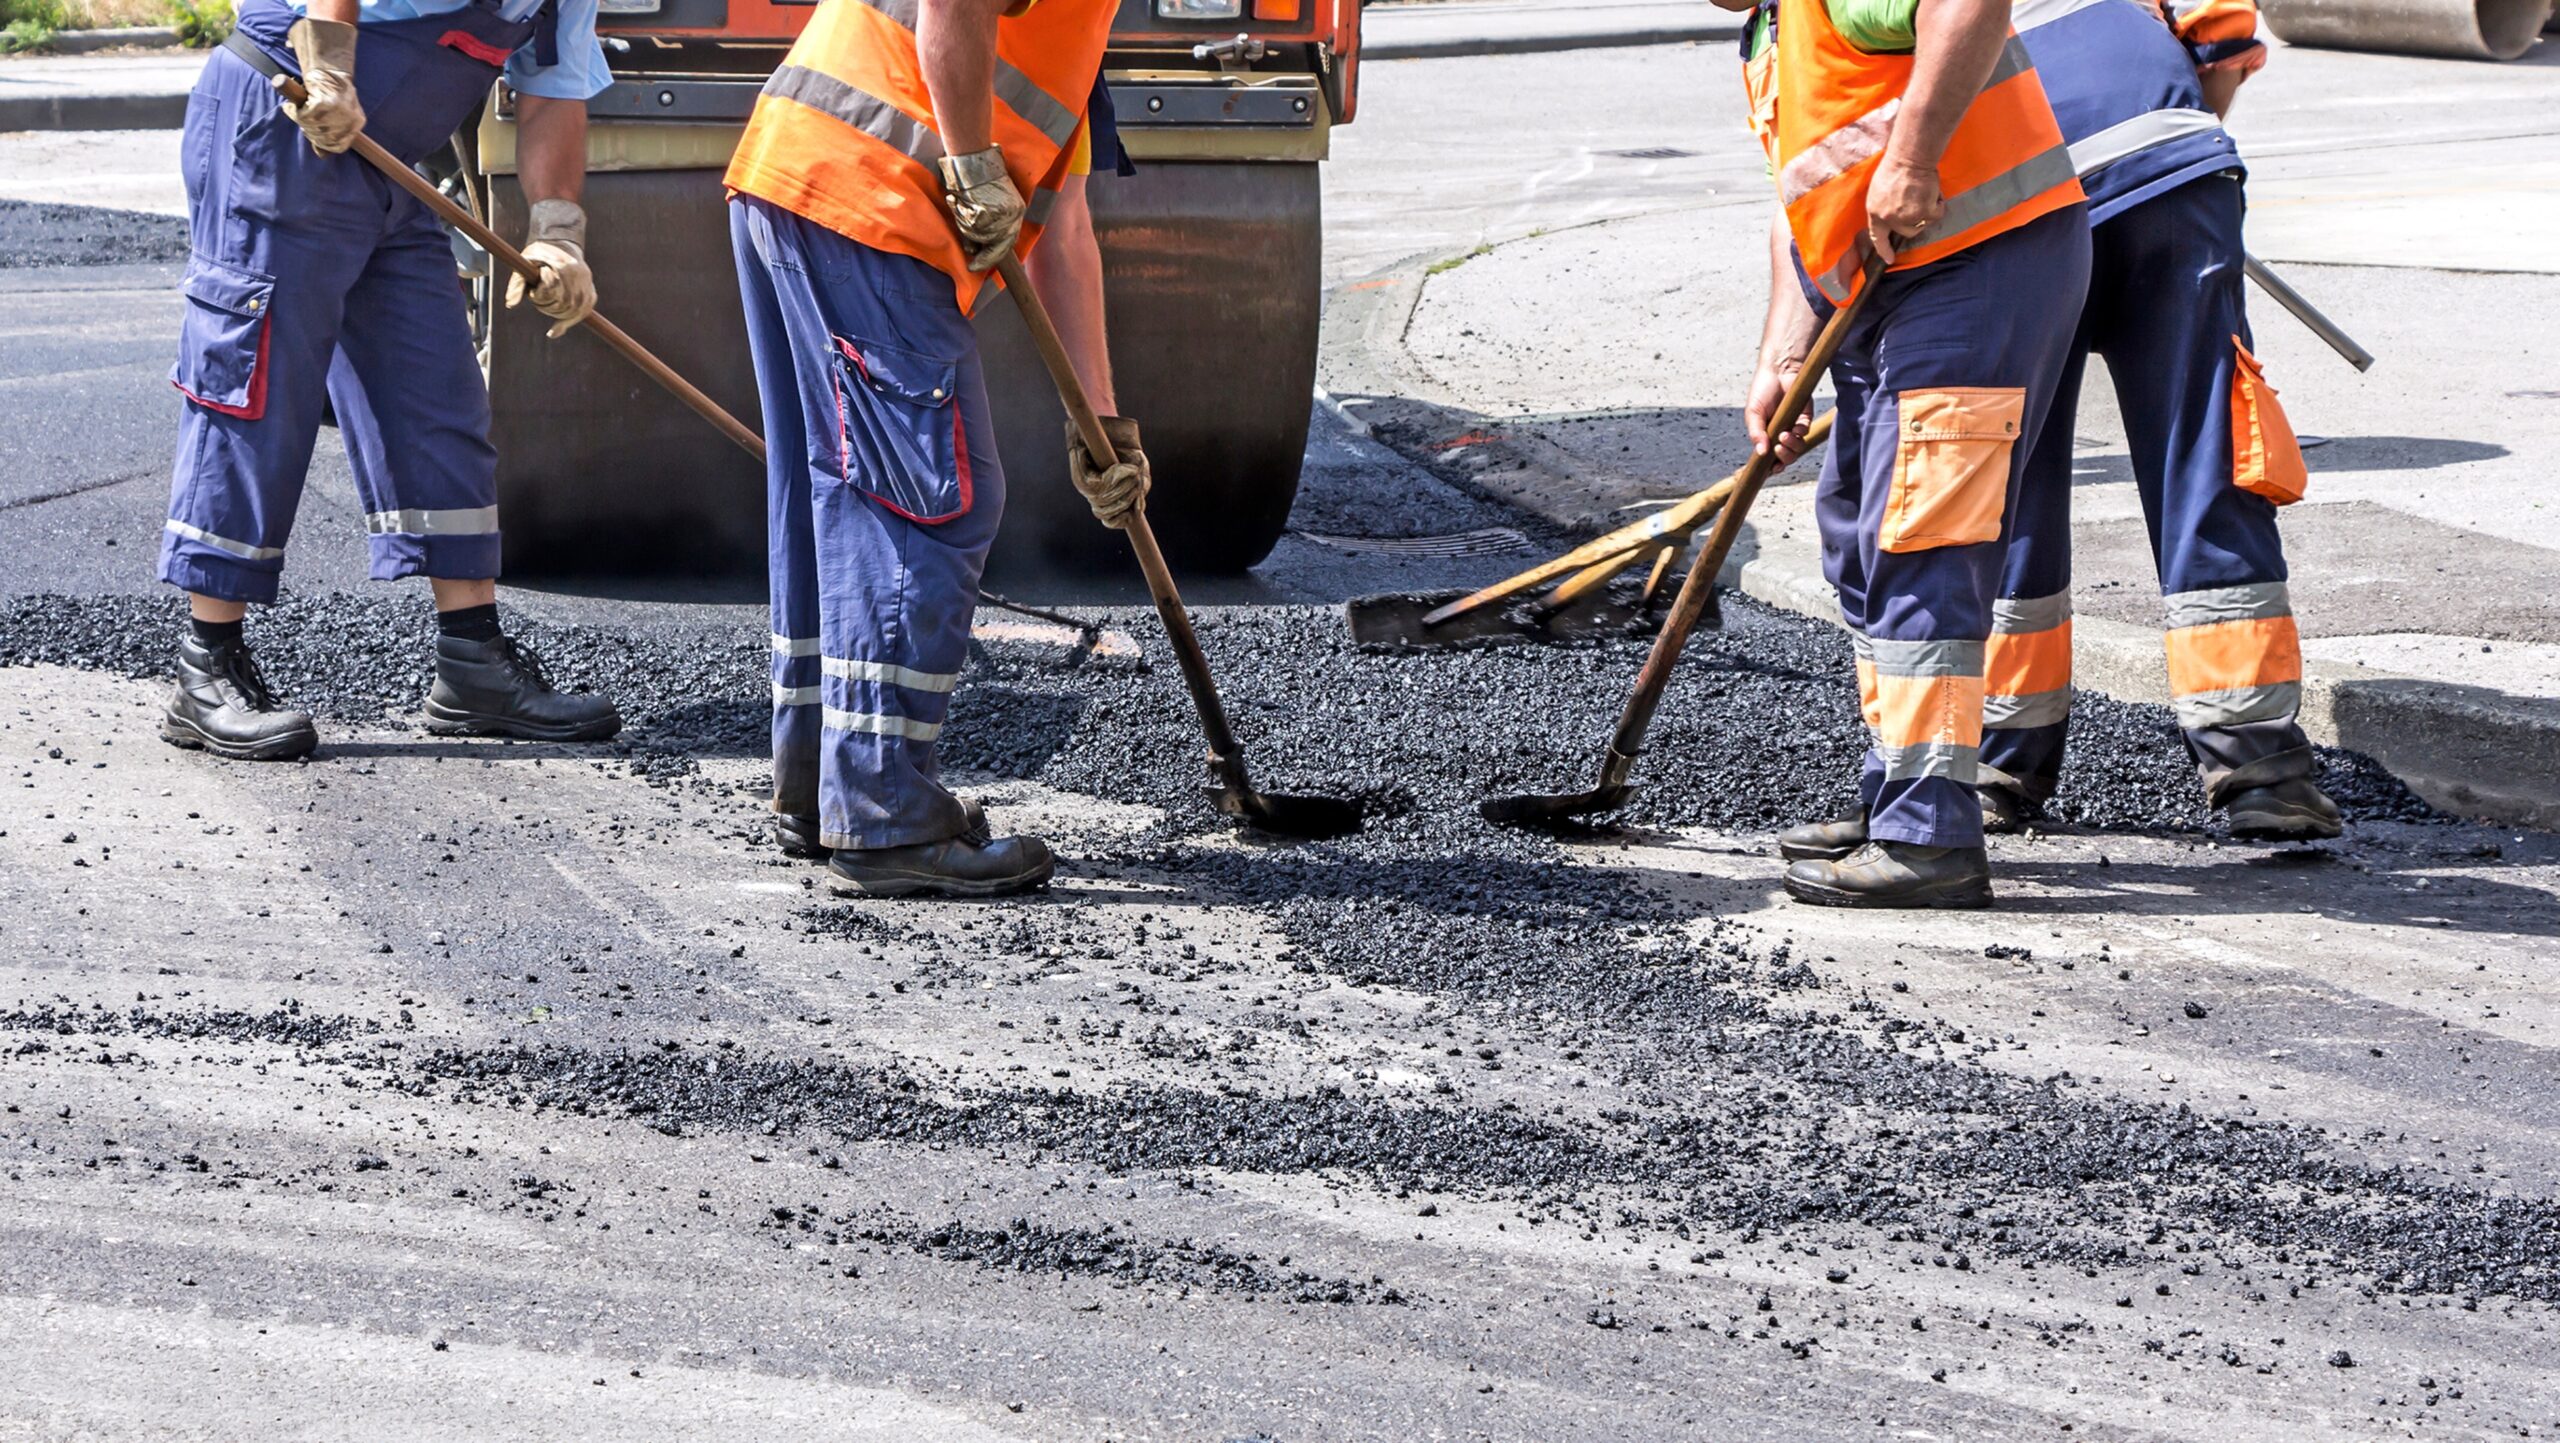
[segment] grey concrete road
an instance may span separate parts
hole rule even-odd
[[[1346,594],[1482,581],[1527,552],[1440,559],[1295,537],[1255,579],[1204,592],[1205,631],[1270,781],[1364,777],[1379,810],[1366,837],[1316,848],[1258,845],[1203,826],[1171,780],[1197,756],[1169,676],[1016,642],[976,659],[954,736],[998,765],[962,778],[1006,826],[1044,831],[1066,863],[1046,900],[998,906],[829,902],[812,869],[756,842],[762,607],[733,588],[594,578],[505,594],[682,739],[599,752],[427,740],[401,706],[350,707],[309,765],[231,769],[156,741],[150,662],[170,621],[148,576],[166,469],[168,269],[0,270],[0,652],[55,646],[93,662],[0,669],[0,1438],[1626,1439],[2519,1437],[2560,1429],[2560,1134],[2554,1131],[2560,840],[2380,814],[2337,847],[2268,853],[2183,827],[2106,824],[2002,842],[2002,910],[1977,916],[1858,917],[1785,904],[1749,801],[1838,780],[1843,662],[1809,626],[1737,606],[1736,631],[1700,649],[1647,777],[1709,819],[1549,841],[1482,832],[1467,807],[1486,788],[1576,775],[1637,659],[1628,647],[1425,663],[1352,654],[1326,614]],[[1495,212],[1521,236],[1551,212],[1631,216],[1747,176],[1678,87],[1639,90],[1603,53],[1501,77],[1571,86],[1556,142],[1456,125],[1502,98],[1466,60],[1381,68],[1372,120],[1445,100],[1443,147],[1396,123],[1358,131],[1334,176],[1341,274],[1365,274]],[[1314,536],[1410,537],[1537,527],[1321,417],[1298,527]],[[306,496],[293,563],[309,622],[399,619],[365,584],[342,462],[324,456]],[[2157,718],[2107,714],[2088,735],[2094,789],[2135,813],[2187,788]],[[1565,155],[1567,123],[1625,150],[1667,145],[1644,107],[1697,134],[1694,158]],[[413,671],[391,639],[356,635],[297,674]],[[1416,179],[1504,171],[1499,199],[1415,205]],[[1595,366],[1593,383],[1650,364],[1624,350]],[[1163,664],[1149,621],[1110,615]],[[1126,602],[1109,586],[1026,599]]]

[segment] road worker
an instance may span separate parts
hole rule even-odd
[[[445,228],[426,208],[349,150],[360,133],[409,164],[442,147],[503,76],[517,93],[520,171],[532,213],[525,254],[543,267],[539,286],[511,285],[508,305],[529,299],[560,335],[592,310],[596,290],[584,256],[585,102],[610,82],[595,29],[596,0],[308,0],[307,12],[279,0],[248,0],[231,37],[206,65],[189,102],[181,146],[192,236],[175,384],[186,399],[158,574],[190,594],[191,619],[162,733],[171,742],[245,760],[299,757],[317,744],[310,716],[284,706],[264,681],[242,637],[245,606],[275,600],[287,541],[325,409],[334,409],[366,517],[373,578],[430,577],[439,630],[426,724],[431,731],[573,741],[610,737],[621,721],[609,700],[552,689],[535,656],[500,630],[494,600],[500,548],[488,399]],[[297,76],[308,98],[288,106],[277,86]]]
[[[1800,451],[1798,435],[1769,436],[1769,418],[1831,311],[1855,295],[1871,255],[1887,263],[1830,365],[1838,417],[1815,504],[1826,566],[1857,651],[1863,707],[1871,735],[1855,817],[1795,829],[1782,838],[1788,892],[1817,905],[1983,907],[1993,899],[1976,784],[1985,664],[2004,535],[2028,452],[2052,404],[2087,281],[2089,242],[2082,191],[2033,65],[2009,28],[2007,0],[1762,0],[1745,39],[1751,122],[1767,149],[1782,208],[1770,231],[1771,292],[1760,363],[1744,412],[1755,446]]]
[[[1037,837],[993,836],[981,811],[941,785],[934,753],[965,654],[979,578],[1000,519],[1006,489],[970,316],[993,298],[995,261],[1020,247],[1096,406],[1115,411],[1103,326],[1100,260],[1077,157],[1095,143],[1085,121],[1116,4],[1096,0],[824,0],[760,98],[728,174],[733,238],[768,440],[776,834],[788,851],[828,855],[830,887],[854,895],[1000,895],[1043,885],[1054,870],[1049,850]],[[1071,475],[1105,524],[1123,523],[1143,498],[1149,476],[1134,422],[1106,420],[1121,463],[1103,471],[1071,447]]]
[[[2297,841],[2338,836],[2340,813],[2313,781],[2313,753],[2298,723],[2301,663],[2276,510],[2301,495],[2306,473],[2293,433],[2253,354],[2244,305],[2242,163],[2220,121],[2240,83],[2264,61],[2252,0],[2176,0],[2166,12],[2149,0],[2025,0],[2014,20],[2039,69],[2091,201],[2093,281],[2047,425],[2032,449],[1990,641],[1982,778],[1986,826],[2015,831],[2055,792],[2071,700],[2070,512],[2074,414],[2089,353],[2105,357],[2124,421],[2131,463],[2167,606],[2166,646],[2174,710],[2212,803],[2242,838]]]

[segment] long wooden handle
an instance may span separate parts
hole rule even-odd
[[[439,217],[533,284],[542,280],[541,268],[360,130],[353,139],[353,150]],[[761,437],[598,312],[579,323],[706,419],[761,462],[767,454]],[[299,81],[284,75],[275,82],[284,99],[299,104],[308,98]]]
[[[1653,552],[1645,546],[1639,545],[1596,563],[1577,572],[1549,592],[1538,605],[1538,611],[1551,615],[1570,607],[1640,561],[1648,559]]]
[[[1776,463],[1775,446],[1769,452],[1755,454],[1739,475],[1734,493],[1722,510],[1707,543],[1681,587],[1613,733],[1602,769],[1602,787],[1624,783],[1688,635],[1703,611],[1750,508]],[[1881,258],[1871,258],[1864,268],[1859,289],[1826,323],[1798,375],[1786,390],[1768,424],[1772,438],[1792,428],[1806,407],[1853,321],[1875,289],[1886,267]]]
[[[1131,511],[1125,531],[1170,639],[1214,755],[1232,764],[1240,753],[1201,645],[1141,505]],[[1106,469],[1119,461],[1047,311],[1016,256],[1008,252],[997,264],[997,271],[1016,304],[1089,456]]]

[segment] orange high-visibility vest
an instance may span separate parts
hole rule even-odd
[[[951,276],[963,313],[971,311],[989,277],[970,272],[933,162],[943,155],[915,39],[918,0],[825,0],[765,85],[725,177],[730,192],[756,196],[873,248],[923,259]],[[1009,174],[1029,205],[1020,251],[1027,255],[1063,186],[1116,9],[1115,0],[1043,0],[999,22],[992,130]]]
[[[1775,85],[1773,158],[1781,201],[1806,270],[1826,296],[1841,303],[1855,290],[1865,255],[1866,194],[1914,68],[1912,55],[1863,53],[1834,28],[1823,0],[1784,0],[1774,62],[1748,71],[1755,117],[1764,109],[1767,87]],[[2084,199],[2069,152],[2025,48],[2012,32],[1992,74],[1960,122],[1938,164],[1946,213],[1897,254],[1896,271],[1925,264]]]

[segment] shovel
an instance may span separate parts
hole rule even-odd
[[[1670,567],[1695,530],[1733,494],[1743,474],[1738,472],[1637,522],[1608,533],[1505,580],[1453,599],[1448,592],[1422,596],[1388,594],[1353,598],[1344,608],[1355,641],[1366,647],[1401,649],[1437,648],[1507,638],[1568,642],[1598,635],[1622,634],[1650,613]],[[1576,609],[1578,604],[1638,560],[1655,562],[1643,599],[1637,607],[1609,606]],[[1523,609],[1495,609],[1500,604],[1559,578],[1566,578],[1535,606]],[[1806,438],[1808,449],[1825,441],[1833,420],[1828,413],[1814,420]]]
[[[1210,745],[1208,797],[1218,812],[1275,834],[1320,839],[1357,831],[1362,818],[1356,805],[1335,798],[1265,794],[1252,787],[1240,747],[1229,725],[1207,660],[1141,506],[1130,514],[1125,534],[1144,574]],[[1048,314],[1017,258],[1008,252],[996,267],[1020,312],[1089,456],[1107,468],[1117,459]]]
[[[1735,477],[1735,486],[1700,557],[1683,583],[1604,752],[1598,784],[1588,791],[1557,794],[1529,794],[1492,798],[1480,804],[1480,815],[1498,825],[1544,825],[1623,807],[1633,793],[1628,781],[1643,738],[1690,632],[1712,597],[1717,578],[1755,498],[1776,463],[1775,449],[1755,456]],[[1789,430],[1810,404],[1813,391],[1886,267],[1880,258],[1868,260],[1858,291],[1824,326],[1801,371],[1783,395],[1769,424],[1772,437]]]

